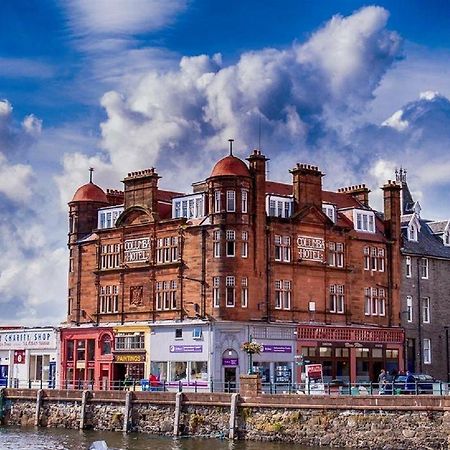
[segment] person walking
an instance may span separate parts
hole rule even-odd
[[[384,393],[385,386],[387,381],[387,375],[385,369],[381,369],[381,371],[378,377],[379,392],[380,394]]]

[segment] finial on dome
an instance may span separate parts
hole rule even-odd
[[[232,149],[233,145],[234,139],[228,139],[229,145],[230,156],[233,156],[233,152],[232,154],[233,147]]]
[[[90,171],[89,178],[89,182],[92,183],[93,183],[93,174],[94,168],[90,167],[92,168],[89,168],[89,173]]]

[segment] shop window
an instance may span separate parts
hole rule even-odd
[[[383,349],[381,348],[373,348],[372,351],[372,358],[382,359],[383,357]]]
[[[163,382],[167,380],[167,372],[168,374],[167,367],[167,362],[152,361],[151,364],[150,369],[150,373],[155,376],[161,382]]]
[[[181,328],[177,328],[176,330],[175,328],[175,339],[182,339],[183,337],[183,330]]]
[[[332,355],[332,348],[330,347],[320,347],[319,350],[319,356],[322,357],[331,357]]]
[[[102,355],[112,354],[111,353],[111,339],[109,336],[105,336],[102,341],[101,345],[101,349]]]
[[[336,348],[335,350],[335,354],[336,358],[348,358],[349,356],[349,349],[347,348]]]
[[[66,343],[66,359],[69,361],[73,361],[74,357],[74,341],[72,340],[67,340]]]
[[[389,359],[397,359],[399,355],[399,353],[397,349],[387,349],[386,352],[386,358]]]
[[[76,357],[77,361],[84,360],[85,360],[86,348],[86,341],[84,340],[81,340],[77,341],[77,353]]]
[[[191,362],[190,363],[190,381],[207,380],[208,378],[208,371],[207,367],[208,367],[207,361],[193,361]]]
[[[263,383],[268,383],[271,381],[270,378],[270,363],[268,362],[255,362],[254,360],[253,365],[253,373],[259,374]]]
[[[29,368],[29,380],[34,381],[49,381],[49,369],[50,355],[30,355]]]
[[[95,359],[95,339],[88,339],[87,342],[87,353],[88,361],[94,361]]]
[[[170,362],[170,381],[183,381],[187,380],[187,362],[180,361],[182,362]]]
[[[202,329],[200,328],[194,328],[193,332],[192,333],[192,338],[198,340],[202,339]]]
[[[145,349],[145,336],[144,332],[139,332],[133,333],[122,333],[118,334],[115,338],[115,350],[141,350]]]

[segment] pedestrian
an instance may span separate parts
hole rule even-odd
[[[381,369],[381,371],[378,377],[379,392],[382,393],[384,392],[385,387],[387,380],[387,375],[385,369]]]

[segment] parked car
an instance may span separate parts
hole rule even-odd
[[[380,394],[384,395],[401,394],[407,394],[411,395],[418,394],[433,394],[434,390],[433,389],[435,384],[440,382],[430,375],[424,374],[414,374],[402,375],[404,374],[396,376],[393,382],[391,381],[386,382],[383,386],[380,386]]]

